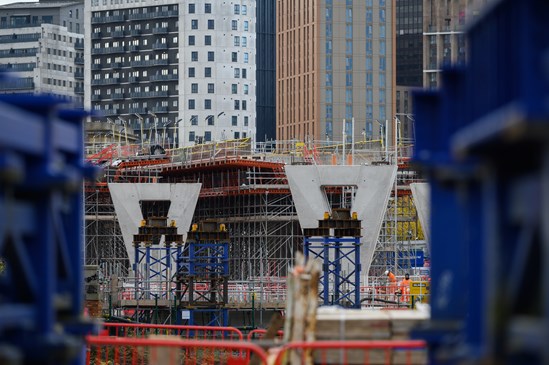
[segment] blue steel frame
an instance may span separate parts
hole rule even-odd
[[[190,285],[194,285],[195,282],[201,282],[216,279],[227,278],[229,275],[229,243],[217,241],[207,242],[202,241],[188,240],[186,248],[180,254],[178,258],[178,275],[189,280]],[[208,304],[197,303],[191,290],[189,307],[190,317],[186,323],[190,325],[196,324],[196,317],[200,314],[204,314],[210,318],[205,325],[220,326],[228,326],[229,320],[228,309],[216,307],[208,308],[203,307],[199,308],[193,307],[198,304],[203,305]],[[180,313],[178,310],[178,323],[184,322],[180,317]]]
[[[549,2],[545,0],[502,0],[493,2],[488,10],[468,31],[469,63],[465,68],[444,69],[441,90],[421,92],[415,96],[414,104],[417,133],[415,159],[426,172],[431,188],[431,252],[432,258],[431,323],[417,331],[417,335],[430,341],[430,364],[447,364],[549,364],[549,231],[549,78],[549,22]]]
[[[146,289],[150,289],[150,284],[155,282],[162,283],[160,282],[171,283],[176,275],[177,263],[177,259],[181,254],[182,246],[140,246],[135,248],[135,260],[134,269],[137,280],[141,281],[147,285]],[[167,288],[159,297],[168,299],[171,288]],[[139,297],[142,299],[151,299],[151,293],[149,292]],[[143,269],[140,269],[140,265],[144,265]],[[140,289],[136,285],[136,291]]]
[[[330,236],[322,237],[313,237],[305,236],[304,241],[304,251],[306,260],[313,259],[317,259],[322,262],[323,271],[320,278],[321,288],[321,295],[324,305],[340,305],[345,307],[360,308],[360,274],[361,270],[360,257],[360,237],[334,237]],[[344,261],[349,263],[353,269],[347,274],[343,274],[342,265]],[[333,298],[330,299],[330,280],[333,280]]]
[[[82,183],[84,177],[92,177],[94,170],[83,166],[83,129],[82,118],[86,115],[81,111],[59,110],[60,100],[49,96],[16,96],[5,95],[0,97],[0,179],[0,255],[6,265],[0,277],[0,358],[10,360],[10,354],[20,358],[25,364],[84,364],[84,334],[92,332],[93,326],[83,321],[83,206]]]

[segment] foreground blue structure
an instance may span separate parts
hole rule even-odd
[[[418,93],[415,99],[417,146],[415,159],[427,173],[431,187],[432,322],[416,333],[429,341],[431,363],[457,364],[467,360],[468,364],[492,363],[499,364],[549,364],[549,199],[549,22],[549,3],[545,0],[495,1],[483,16],[468,31],[470,58],[466,68],[444,70],[442,90]]]
[[[60,110],[59,101],[47,96],[1,96],[0,101],[0,242],[0,254],[4,267],[0,277],[0,364],[82,364],[84,360],[83,353],[83,335],[90,332],[91,327],[83,321],[83,293],[82,180],[86,172],[92,172],[83,168],[83,150],[82,111]]]

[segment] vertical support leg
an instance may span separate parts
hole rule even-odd
[[[324,271],[323,280],[323,295],[324,305],[331,305],[329,296],[330,292],[329,280],[330,274],[329,276],[330,271],[329,248],[329,238],[324,236],[323,249],[323,273]]]
[[[360,237],[355,237],[353,245],[354,247],[354,264],[355,268],[354,277],[354,297],[353,308],[361,308],[360,295],[360,276],[361,272],[360,251]]]
[[[341,246],[342,244],[340,238],[335,238],[333,247],[334,255],[333,265],[334,269],[334,303],[341,304],[340,302],[344,295],[343,291],[341,279],[342,272],[341,269]]]

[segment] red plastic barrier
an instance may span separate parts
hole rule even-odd
[[[213,339],[243,341],[243,335],[241,331],[233,327],[205,326],[177,325],[170,325],[115,323],[105,323],[104,326],[107,336],[143,338],[152,335],[167,335],[176,336],[189,339]]]
[[[287,356],[304,364],[307,363],[304,358],[311,356],[315,364],[338,364],[342,365],[355,364],[404,364],[408,365],[423,364],[427,364],[427,349],[425,341],[413,340],[395,340],[379,341],[327,341],[305,342],[294,342],[283,345],[277,355],[274,365],[281,365]]]
[[[247,340],[250,341],[256,339],[260,339],[266,334],[267,330],[265,329],[254,329],[247,334]],[[281,331],[277,331],[277,338],[281,339],[283,336],[283,331],[279,330]]]
[[[208,364],[246,365],[250,362],[251,354],[257,357],[263,365],[267,363],[267,355],[259,346],[246,342],[240,342],[185,339],[155,339],[110,337],[100,336],[87,336],[86,340],[88,345],[88,351],[86,359],[86,365],[114,364],[142,365],[157,364],[169,365],[174,364],[194,365],[199,364],[203,365]]]

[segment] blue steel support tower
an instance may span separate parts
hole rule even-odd
[[[549,3],[545,0],[494,0],[485,14],[468,30],[469,62],[465,68],[446,69],[442,75],[442,90],[418,93],[414,102],[416,118],[416,146],[415,159],[426,171],[431,188],[431,255],[432,261],[431,322],[416,334],[429,341],[431,364],[549,364],[549,358],[549,168]]]
[[[331,216],[319,221],[319,228],[304,229],[304,251],[306,259],[317,259],[322,262],[323,271],[320,280],[322,287],[320,291],[322,300],[324,305],[340,305],[345,307],[360,308],[360,274],[361,270],[360,253],[361,221],[351,216],[349,209],[334,209]]]
[[[0,208],[0,256],[3,262],[3,270],[0,274],[0,363],[5,364],[84,364],[84,334],[91,332],[92,327],[83,321],[83,242],[82,238],[83,212],[82,179],[93,170],[83,167],[83,135],[82,124],[83,112],[59,110],[59,99],[47,96],[5,96],[0,97]]]
[[[180,318],[180,322],[185,319],[189,325],[198,324],[217,326],[229,326],[228,311],[229,242],[229,234],[226,230],[225,225],[213,220],[207,220],[193,225],[187,237],[186,245],[178,260],[177,287],[179,306],[180,310],[188,314],[187,318]],[[199,314],[204,318],[199,320]],[[183,312],[177,313],[180,317]]]

